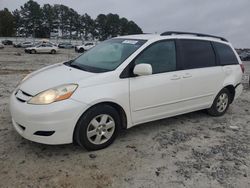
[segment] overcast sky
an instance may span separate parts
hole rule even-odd
[[[160,33],[164,31],[171,30],[185,31],[200,32],[217,35],[221,35],[231,41],[235,47],[250,47],[250,0],[121,0],[45,0],[35,0],[41,5],[45,3],[56,4],[63,4],[75,9],[79,14],[87,13],[94,18],[101,13],[116,13],[123,17],[125,17],[136,22],[141,27],[145,33],[153,33],[155,32]],[[0,0],[0,9],[6,7],[12,10],[18,8],[28,0]]]

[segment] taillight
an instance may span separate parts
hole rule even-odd
[[[245,71],[245,69],[243,64],[240,64],[240,66],[243,74]]]

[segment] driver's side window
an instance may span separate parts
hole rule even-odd
[[[161,41],[152,45],[142,52],[135,60],[135,65],[137,64],[146,63],[144,64],[149,64],[152,66],[153,74],[161,73],[165,72],[174,71],[176,70],[176,55],[175,42],[173,41]]]

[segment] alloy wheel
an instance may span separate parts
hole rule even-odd
[[[111,138],[114,133],[115,129],[115,122],[113,118],[109,115],[105,114],[101,114],[93,118],[90,122],[87,128],[87,137],[90,142],[94,144],[98,145],[102,144],[106,142]]]
[[[227,108],[229,100],[228,95],[226,93],[222,93],[218,98],[217,100],[216,107],[218,111],[219,113],[220,111],[220,113],[225,111]]]

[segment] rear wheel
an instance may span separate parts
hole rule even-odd
[[[36,50],[32,49],[34,50],[31,50],[31,53],[34,54],[36,53]]]
[[[216,97],[213,103],[213,104],[209,110],[208,108],[208,113],[213,116],[220,116],[224,115],[228,108],[230,104],[231,96],[229,91],[227,91],[229,90],[225,88],[223,89],[222,89]]]
[[[82,115],[77,124],[75,129],[74,136],[74,140],[81,146],[87,149],[88,150],[95,150],[102,149],[110,145],[115,140],[116,136],[119,131],[121,126],[119,114],[114,108],[108,105],[99,105],[90,109],[85,113]]]
[[[56,52],[56,50],[51,50],[51,54],[55,54]]]

